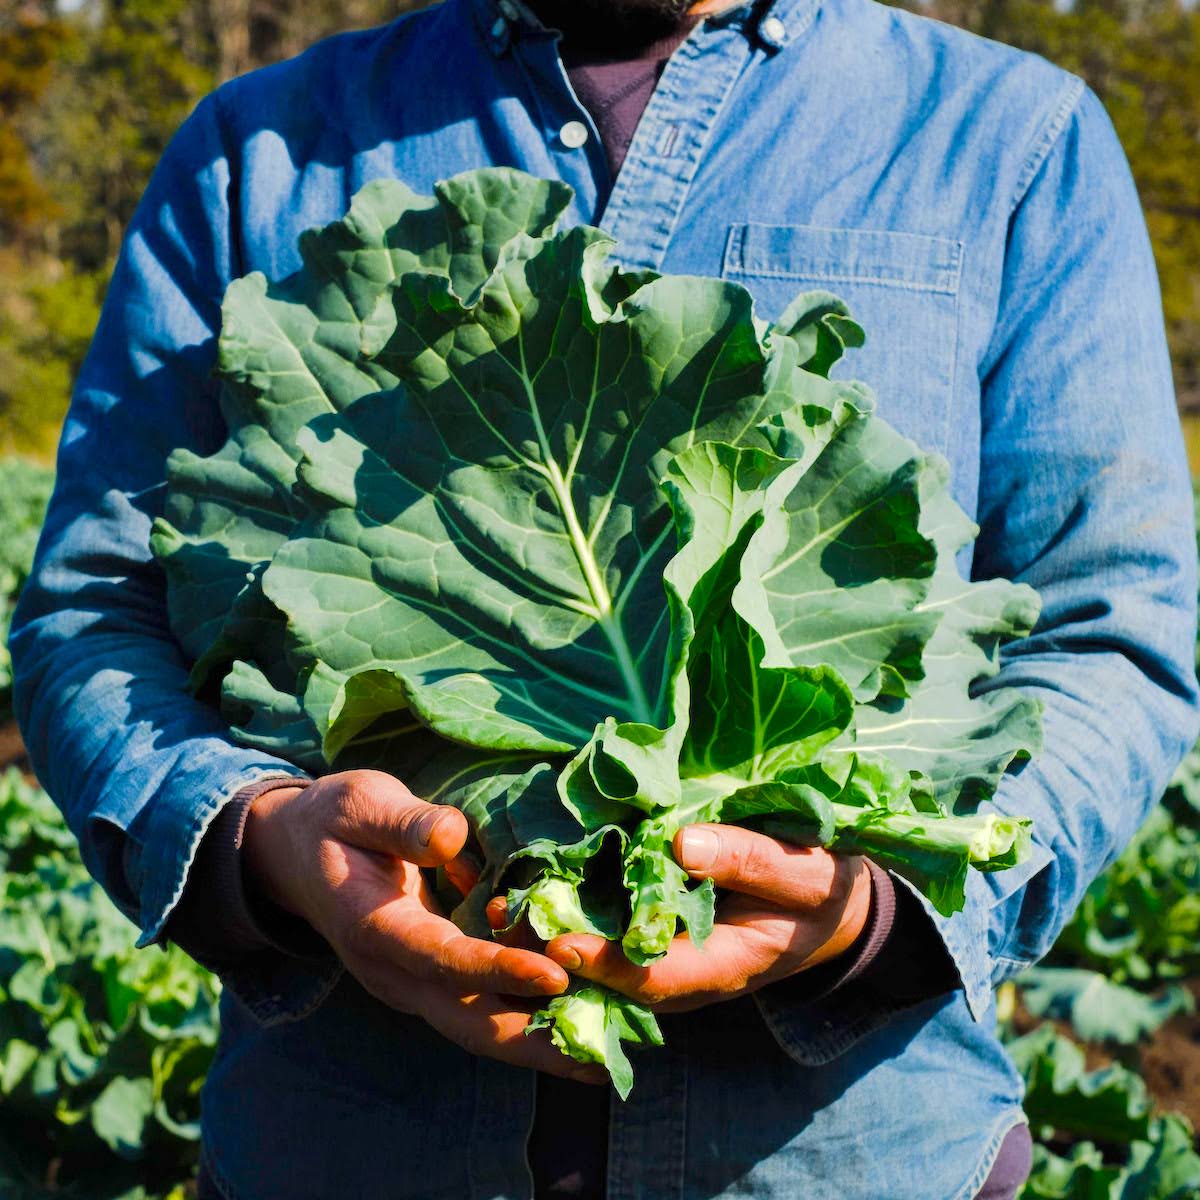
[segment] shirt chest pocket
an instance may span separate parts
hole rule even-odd
[[[748,223],[731,226],[724,253],[723,276],[746,287],[753,294],[757,314],[773,321],[799,292],[820,289],[842,297],[866,332],[866,344],[839,362],[831,373],[836,377],[861,379],[877,393],[880,414],[925,449],[947,453],[957,361],[959,291],[963,249],[961,241],[896,231]]]

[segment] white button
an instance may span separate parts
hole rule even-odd
[[[492,26],[491,31],[492,35],[497,38],[501,37],[507,30],[507,24],[504,18],[498,18]]]
[[[771,42],[782,43],[786,37],[786,28],[782,20],[776,17],[769,17],[762,22],[761,31],[764,38]]]
[[[569,149],[575,149],[584,146],[588,140],[589,135],[587,127],[581,121],[569,121],[560,129],[559,136],[562,144]]]

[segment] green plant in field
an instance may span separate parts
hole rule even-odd
[[[95,885],[78,856],[75,840],[48,797],[12,770],[0,778],[0,1190],[6,1200],[70,1194],[88,1200],[135,1200],[166,1195],[193,1171],[198,1137],[198,1093],[215,1047],[217,983],[179,950],[134,950],[136,930]]]
[[[1188,1122],[1178,1115],[1155,1116],[1143,1080],[1134,1072],[1119,1064],[1087,1072],[1082,1050],[1047,1024],[1007,1046],[1026,1082],[1025,1108],[1036,1140],[1033,1171],[1023,1191],[1022,1200],[1193,1200],[1200,1192],[1200,1159],[1193,1147],[1193,1132]]]

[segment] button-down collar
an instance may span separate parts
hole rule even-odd
[[[820,0],[769,0],[768,3],[736,3],[718,12],[705,16],[705,22],[713,25],[738,27],[768,50],[776,51],[795,40],[810,27],[820,4]],[[545,33],[547,28],[522,0],[468,0],[473,8],[477,24],[490,50],[498,56],[507,50],[514,36],[522,32]]]

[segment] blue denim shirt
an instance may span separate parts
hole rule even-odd
[[[996,806],[1035,818],[1036,854],[1023,868],[972,879],[966,912],[934,921],[961,975],[961,991],[900,1010],[862,998],[821,1006],[783,985],[667,1023],[668,1047],[643,1058],[631,1101],[613,1106],[608,1177],[611,1200],[753,1196],[848,1200],[973,1197],[1007,1129],[1022,1119],[1020,1082],[995,1038],[991,987],[1047,950],[1087,884],[1132,834],[1198,729],[1192,653],[1196,585],[1189,481],[1173,401],[1155,271],[1134,187],[1109,121],[1084,84],[1043,61],[866,0],[785,0],[738,7],[697,27],[669,62],[615,181],[590,118],[571,92],[551,37],[505,0],[449,0],[383,28],[326,41],[298,59],[231,82],[202,103],[171,144],[133,221],[63,433],[56,491],[12,639],[20,719],[37,772],[79,836],[88,865],[153,943],[178,900],[198,841],[218,810],[243,784],[290,768],[233,742],[217,715],[187,696],[186,665],[166,626],[163,578],[147,552],[148,527],[163,503],[165,455],[178,444],[208,454],[224,440],[209,374],[224,285],[251,269],[279,278],[298,267],[297,234],[340,217],[354,192],[375,176],[400,176],[416,189],[479,164],[509,164],[574,186],[570,220],[604,225],[628,265],[725,277],[745,284],[769,319],[799,290],[822,287],[844,295],[870,336],[842,369],[871,383],[892,423],[952,463],[955,495],[982,528],[963,569],[1030,582],[1045,600],[1039,629],[1005,654],[996,683],[1023,687],[1045,702],[1045,752],[1001,787]],[[214,1178],[229,1198],[518,1198],[530,1194],[524,1147],[535,1094],[531,1075],[457,1050],[417,1020],[383,1008],[337,970],[279,957],[238,975],[224,996],[222,1044],[205,1092],[205,1132]],[[570,121],[589,129],[588,140],[560,136]]]

